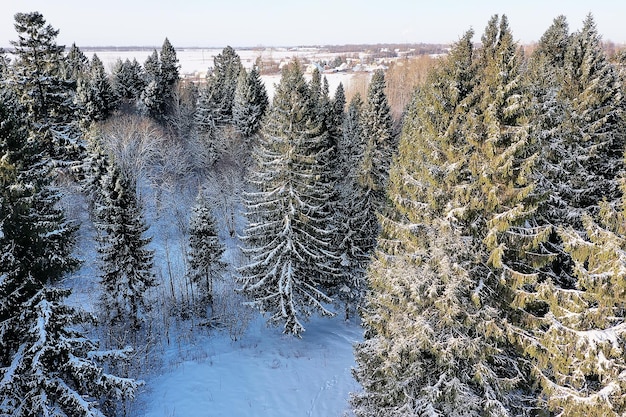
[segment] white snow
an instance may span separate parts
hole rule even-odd
[[[353,343],[362,340],[362,329],[358,322],[344,322],[341,314],[334,318],[312,317],[310,321],[303,323],[306,329],[301,338],[283,335],[281,327],[267,327],[266,319],[256,311],[242,306],[243,299],[235,292],[232,271],[216,283],[215,315],[218,328],[198,325],[198,320],[180,321],[173,317],[166,318],[167,325],[155,320],[156,345],[152,350],[151,369],[142,369],[139,375],[129,375],[145,382],[135,402],[130,405],[128,417],[201,417],[215,416],[296,417],[301,416],[338,417],[350,414],[349,393],[359,391],[359,386],[352,377],[351,370],[354,366]],[[151,248],[155,250],[156,273],[162,280],[162,286],[153,294],[157,315],[166,315],[165,307],[159,306],[175,290],[179,299],[185,288],[182,278],[186,269],[184,261],[187,236],[182,234],[177,218],[180,213],[187,214],[195,199],[195,190],[182,187],[171,194],[164,192],[161,196],[161,208],[158,216],[149,188],[142,188],[142,195],[146,204],[146,217],[151,226],[146,236],[153,236]],[[94,311],[99,295],[96,232],[87,217],[85,202],[76,196],[66,195],[64,202],[72,208],[68,216],[82,224],[78,236],[77,255],[86,261],[79,270],[64,282],[65,286],[73,288],[70,303]],[[221,237],[227,247],[224,258],[233,268],[240,264],[239,241],[244,221],[241,208],[236,210],[237,233],[231,238],[226,223],[231,204],[238,204],[236,198],[229,196],[229,203],[215,208]],[[222,189],[218,181],[208,186],[211,201],[218,201]]]
[[[280,334],[280,328],[267,328],[263,318],[258,318],[251,323],[248,330],[239,341],[233,342],[226,331],[216,331],[198,340],[199,346],[182,348],[197,350],[194,355],[203,358],[180,362],[162,374],[145,380],[148,391],[138,397],[139,405],[146,404],[145,417],[198,417],[215,416],[296,417],[300,416],[339,417],[349,412],[349,393],[358,391],[358,385],[351,375],[351,368],[355,366],[352,348],[352,344],[361,339],[362,330],[358,324],[346,322],[339,318],[315,318],[307,324],[301,339]],[[169,353],[176,357],[177,346]]]

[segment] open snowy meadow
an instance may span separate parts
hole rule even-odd
[[[350,372],[354,362],[352,344],[361,338],[361,329],[355,323],[347,323],[338,317],[332,319],[316,318],[311,321],[301,339],[280,334],[280,329],[268,328],[262,318],[253,319],[239,340],[233,341],[226,331],[213,331],[198,337],[194,343],[189,345],[172,346],[164,353],[168,363],[161,374],[147,376],[145,389],[135,406],[138,416],[157,417],[255,416],[260,417],[341,416],[349,412],[349,393],[359,389]]]

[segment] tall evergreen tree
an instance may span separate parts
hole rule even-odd
[[[141,94],[141,101],[144,111],[150,116],[156,120],[161,122],[165,120],[166,94],[167,87],[164,78],[161,63],[158,53],[155,49],[151,55],[147,58],[144,64],[145,86]]]
[[[529,260],[524,258],[524,250],[534,249],[545,236],[544,230],[529,227],[535,208],[535,198],[529,176],[534,163],[534,144],[529,134],[527,101],[521,78],[520,58],[506,19],[495,16],[487,24],[479,55],[473,50],[471,30],[456,44],[448,58],[430,74],[429,80],[416,94],[406,118],[397,161],[392,168],[389,195],[393,205],[388,217],[384,217],[379,253],[371,268],[370,279],[371,292],[365,310],[366,339],[356,349],[358,367],[354,374],[366,391],[355,396],[356,413],[360,416],[379,415],[514,416],[533,415],[534,392],[526,368],[509,336],[514,330],[508,323],[515,321],[517,310],[510,306],[514,294],[502,280],[518,273]]]
[[[365,146],[365,138],[362,131],[362,123],[363,100],[358,92],[350,101],[342,126],[342,134],[338,146],[338,158],[340,162],[340,177],[347,178],[356,178],[359,166],[363,157]]]
[[[0,169],[0,268],[0,414],[15,416],[49,415],[66,416],[80,415],[102,416],[101,401],[132,398],[138,385],[135,381],[108,374],[95,361],[99,355],[97,343],[89,339],[77,327],[85,321],[86,313],[64,304],[69,291],[48,286],[77,265],[77,261],[70,256],[75,229],[65,221],[63,213],[55,207],[59,197],[50,186],[50,176],[43,171],[47,167],[41,160],[43,153],[38,152],[37,143],[30,141],[19,113],[20,106],[3,92],[0,101]],[[108,354],[122,356],[121,352]]]
[[[620,263],[623,227],[619,226],[623,214],[617,210],[623,191],[618,188],[619,175],[623,170],[623,161],[618,150],[624,148],[623,123],[623,103],[616,71],[604,56],[592,17],[588,16],[580,32],[569,36],[564,17],[557,18],[542,38],[538,51],[531,62],[550,76],[546,81],[533,83],[538,98],[536,122],[544,157],[536,175],[539,190],[549,196],[547,203],[539,208],[540,222],[550,225],[551,235],[541,251],[550,261],[540,269],[519,277],[513,283],[516,293],[515,304],[525,309],[524,329],[519,340],[530,360],[534,377],[539,381],[543,391],[540,402],[555,413],[566,415],[619,415],[624,412],[623,392],[624,386],[620,379],[624,369],[623,354],[614,349],[623,341],[623,316],[613,297],[623,291],[616,279],[615,265]]]
[[[114,93],[102,62],[95,53],[90,63],[89,71],[83,76],[78,79],[76,98],[82,123],[87,125],[93,122],[106,120],[111,114],[115,106],[115,98]]]
[[[31,134],[46,145],[42,148],[53,160],[66,161],[75,161],[80,158],[80,135],[75,120],[73,80],[67,78],[63,71],[64,47],[56,44],[57,31],[50,26],[39,12],[17,13],[15,17],[15,26],[18,37],[18,41],[11,41],[16,58],[13,68],[11,83],[21,104],[26,108],[28,115],[27,120]]]
[[[189,241],[189,253],[188,257],[189,267],[189,275],[191,280],[199,290],[200,294],[200,304],[204,307],[213,305],[213,284],[215,279],[219,277],[224,270],[226,265],[221,259],[225,249],[218,236],[216,222],[207,201],[200,191],[197,199],[196,204],[193,208],[189,229],[190,234]]]
[[[263,83],[256,67],[247,72],[243,68],[240,73],[236,91],[235,92],[233,110],[233,123],[237,128],[245,137],[249,137],[258,131],[261,125],[261,122],[268,106],[268,97]]]
[[[385,93],[385,79],[383,70],[377,70],[373,75],[368,88],[368,92],[363,111],[362,129],[365,140],[365,155],[363,161],[361,181],[375,194],[380,206],[385,198],[385,191],[387,183],[388,173],[395,147],[392,126],[391,114]]]
[[[140,99],[141,94],[145,87],[145,81],[143,69],[141,65],[134,58],[132,62],[127,59],[124,61],[118,60],[115,64],[112,71],[112,83],[116,96],[121,100],[129,104],[134,108],[136,101]]]
[[[174,48],[167,37],[165,38],[160,52],[161,72],[162,79],[165,87],[164,90],[166,94],[166,101],[171,100],[175,85],[180,80],[179,67],[179,62]]]
[[[283,323],[285,333],[298,335],[305,329],[301,321],[317,311],[324,315],[332,314],[323,304],[331,300],[320,288],[320,284],[328,284],[333,278],[332,262],[334,255],[328,250],[330,237],[328,201],[333,185],[327,181],[326,135],[310,101],[310,91],[297,62],[293,62],[284,68],[256,153],[257,167],[253,173],[251,182],[257,191],[246,194],[249,223],[246,232],[244,252],[250,256],[250,262],[240,269],[242,289],[251,299],[251,303],[271,315],[270,323]]]
[[[334,245],[338,255],[337,269],[341,272],[332,293],[344,304],[346,320],[349,318],[356,306],[360,304],[367,286],[365,274],[374,249],[376,236],[378,229],[378,221],[372,208],[377,204],[371,200],[372,195],[359,181],[359,173],[364,154],[364,138],[361,127],[363,102],[358,94],[354,95],[344,119],[343,109],[345,100],[340,84],[333,102],[333,117],[335,126],[342,120],[342,127],[334,132],[341,135],[338,140],[334,167],[336,178],[336,195],[338,200],[335,209],[335,230]]]
[[[214,58],[214,66],[211,73],[207,77],[207,83],[205,88],[201,92],[198,104],[198,116],[197,121],[199,125],[208,124],[212,124],[216,126],[222,126],[232,122],[233,108],[239,75],[242,70],[241,60],[239,56],[232,47],[226,46],[223,51]]]
[[[81,50],[73,43],[68,52],[65,58],[64,63],[64,68],[65,74],[67,78],[75,81],[79,79],[81,75],[82,75],[89,70],[89,60]]]
[[[102,264],[101,283],[102,287],[101,310],[104,320],[109,324],[117,327],[129,321],[133,329],[140,329],[144,314],[148,308],[146,301],[146,290],[157,285],[153,270],[153,252],[146,247],[152,239],[143,236],[147,229],[135,193],[135,187],[131,183],[125,173],[121,172],[114,163],[110,163],[108,173],[104,179],[102,188],[103,194],[102,204],[98,210],[98,227],[102,232],[100,252]]]

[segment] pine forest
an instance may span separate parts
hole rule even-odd
[[[279,370],[345,325],[357,335],[342,342],[350,357],[344,415],[362,417],[603,417],[626,416],[626,51],[608,51],[591,13],[574,32],[564,16],[557,16],[534,45],[519,44],[506,15],[492,15],[482,31],[459,28],[457,41],[417,70],[408,82],[409,62],[371,69],[362,88],[340,83],[331,88],[325,67],[294,58],[284,63],[271,89],[261,59],[249,64],[230,45],[221,50],[204,78],[183,77],[176,49],[167,38],[142,61],[119,59],[108,68],[95,52],[90,58],[77,46],[57,45],[58,31],[38,12],[15,14],[12,47],[0,54],[0,416],[146,416],[159,376],[188,364],[209,362],[218,337],[228,341],[227,349],[298,346],[294,353],[279,353],[266,368]],[[248,401],[250,415],[284,415],[262,407],[262,399],[242,396],[229,401]],[[335,381],[318,390],[307,415],[326,415],[316,398],[342,383]],[[270,389],[287,398],[300,388],[285,388],[275,376]],[[216,408],[198,415],[243,415]],[[256,320],[265,330],[249,335]],[[184,409],[161,414],[186,416]]]

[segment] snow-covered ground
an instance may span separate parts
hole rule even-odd
[[[226,248],[224,259],[231,265],[223,279],[216,283],[213,314],[215,326],[207,326],[207,320],[196,317],[179,318],[171,315],[167,309],[184,307],[186,285],[183,278],[186,270],[184,259],[188,236],[181,226],[195,200],[195,187],[191,185],[175,187],[175,191],[161,193],[160,210],[156,208],[151,187],[142,187],[141,194],[150,228],[146,235],[153,237],[151,247],[155,252],[155,271],[162,284],[152,292],[153,306],[151,325],[154,333],[147,366],[132,376],[146,381],[140,393],[128,410],[127,417],[209,417],[214,416],[243,417],[247,416],[264,417],[339,417],[350,415],[349,404],[350,393],[360,389],[350,373],[354,365],[353,344],[362,339],[362,329],[356,319],[346,323],[341,312],[334,318],[313,317],[304,324],[306,329],[301,338],[283,335],[280,328],[268,327],[259,312],[242,305],[243,298],[235,291],[234,267],[242,261],[237,234],[241,234],[245,222],[236,199],[230,194],[240,186],[228,186],[228,180],[237,177],[226,172],[216,177],[207,190],[215,209],[221,238]],[[63,202],[69,217],[80,224],[76,253],[84,262],[79,270],[65,281],[66,286],[73,288],[72,302],[93,311],[99,295],[96,232],[88,217],[86,201],[77,193],[68,193]],[[236,235],[228,234],[228,219],[232,210],[236,211]]]
[[[207,417],[211,416],[300,417],[340,417],[349,413],[349,393],[359,389],[349,370],[354,366],[352,344],[361,338],[361,328],[355,323],[348,323],[337,317],[332,319],[316,318],[311,321],[301,339],[280,334],[280,329],[268,328],[262,318],[255,319],[239,340],[233,342],[227,331],[213,331],[197,339],[195,346],[173,346],[166,354],[171,363],[164,372],[146,379],[146,390],[138,399],[139,408],[145,407],[145,417]],[[180,360],[181,349],[194,360]]]

